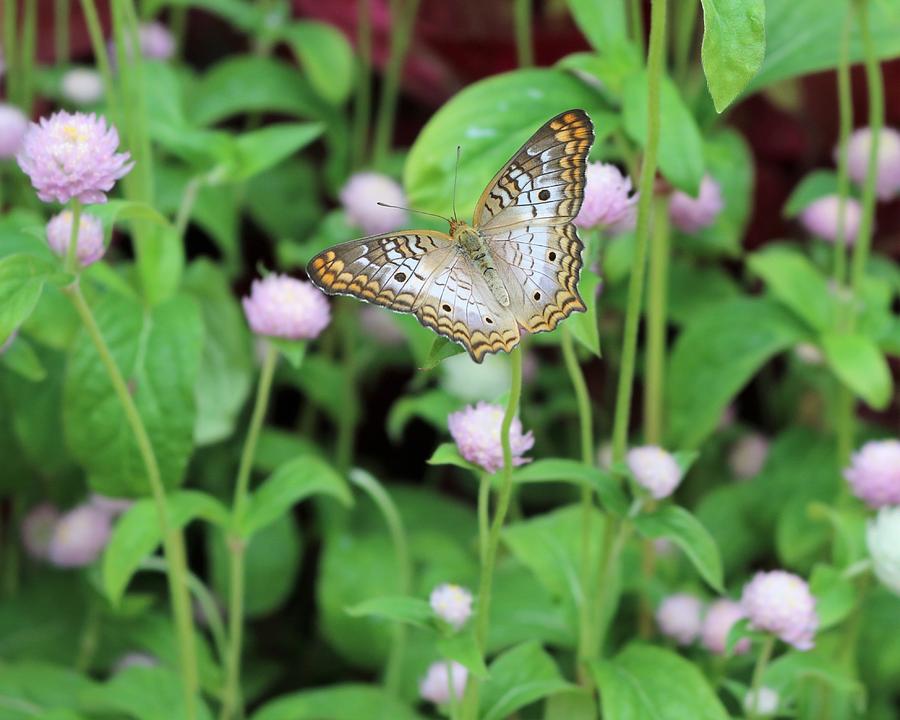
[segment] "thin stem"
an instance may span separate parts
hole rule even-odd
[[[335,454],[337,467],[340,472],[346,473],[352,465],[357,425],[359,417],[358,406],[356,355],[357,340],[356,327],[356,308],[348,302],[342,302],[338,308],[336,324],[340,335],[341,369],[343,376],[343,385],[344,397],[343,410],[339,417],[338,423]]]
[[[80,263],[77,256],[77,249],[79,237],[80,222],[82,209],[81,202],[75,197],[71,202],[71,207],[72,221],[68,248],[66,252],[65,264],[66,272],[75,273]]]
[[[867,171],[862,192],[862,209],[859,230],[852,257],[851,280],[855,297],[859,298],[864,280],[871,245],[876,195],[876,186],[880,135],[884,124],[884,93],[882,71],[877,56],[869,25],[868,0],[856,0],[856,7],[862,43],[869,101],[868,108],[868,120],[871,133],[871,140]]]
[[[677,9],[677,14],[674,19],[672,36],[673,46],[673,75],[680,80],[684,80],[690,68],[690,62],[698,13],[698,0],[682,0]]]
[[[365,163],[367,137],[371,111],[371,97],[372,93],[371,78],[372,35],[371,20],[371,0],[357,0],[357,80],[353,111],[353,137],[352,154],[353,166],[357,168]]]
[[[99,640],[101,617],[95,598],[90,598],[84,625],[79,640],[78,653],[75,664],[75,670],[83,675],[87,673],[95,656]]]
[[[21,62],[20,71],[22,84],[20,88],[21,97],[19,101],[21,108],[27,115],[31,114],[34,90],[34,69],[36,61],[36,51],[38,16],[38,9],[37,0],[25,0],[22,30]]]
[[[55,0],[54,9],[54,37],[55,59],[57,65],[61,66],[65,65],[69,62],[70,56],[69,27],[70,29],[70,4],[71,0]]]
[[[758,657],[753,671],[750,690],[748,695],[750,704],[747,716],[747,720],[754,720],[762,715],[759,714],[759,696],[762,685],[762,680],[764,673],[772,654],[776,640],[775,635],[769,635],[764,641]]]
[[[392,140],[401,76],[418,10],[420,0],[391,0],[390,6],[392,27],[390,53],[381,92],[374,139],[374,162],[376,166],[382,165],[388,154]]]
[[[629,285],[622,354],[613,428],[613,456],[615,461],[621,461],[624,456],[627,442],[636,358],[639,320],[641,309],[654,184],[657,166],[660,126],[660,90],[665,52],[667,0],[653,0],[651,7],[650,41],[648,53],[648,132],[640,179],[634,255]]]
[[[183,192],[181,202],[178,208],[174,223],[175,235],[180,241],[184,241],[184,236],[198,195],[204,181],[204,177],[193,177],[186,185]]]
[[[19,89],[18,85],[20,80],[19,69],[18,42],[18,1],[4,0],[3,5],[3,49],[6,66],[6,95],[14,104],[19,101]]]
[[[118,120],[119,112],[118,90],[115,84],[107,52],[105,38],[103,30],[94,0],[81,0],[81,4],[91,42],[94,59],[103,80],[104,88],[104,95],[111,115],[114,120]]]
[[[628,0],[629,27],[632,40],[639,49],[640,53],[643,54],[645,50],[645,36],[642,5],[642,0]]]
[[[278,349],[268,342],[258,384],[256,397],[246,438],[240,459],[233,499],[231,525],[227,539],[230,556],[229,569],[229,595],[228,616],[229,636],[228,653],[225,666],[225,683],[222,694],[222,705],[220,713],[222,720],[242,715],[240,681],[243,624],[245,540],[240,533],[249,491],[249,480],[261,428],[266,414],[278,357]]]
[[[514,11],[515,32],[518,67],[531,67],[535,63],[532,32],[532,0],[515,0]]]
[[[599,586],[595,608],[595,616],[593,625],[594,635],[591,642],[594,653],[602,653],[604,649],[609,625],[608,619],[611,617],[617,603],[620,589],[620,578],[619,561],[622,550],[631,533],[632,524],[610,513],[606,517],[599,575]]]
[[[853,113],[849,56],[849,48],[853,17],[852,5],[848,4],[842,33],[837,74],[837,83],[839,107],[839,131],[837,175],[838,194],[839,198],[837,226],[837,236],[834,247],[834,277],[840,287],[846,283],[847,248],[846,237],[846,201],[849,194],[848,151],[849,139],[853,123]]]
[[[591,608],[589,582],[593,560],[591,556],[591,541],[593,534],[594,499],[591,488],[583,488],[581,495],[580,577],[583,584],[583,589],[579,607],[579,618],[578,656],[580,665],[594,658],[590,643]],[[585,379],[578,362],[573,340],[567,324],[561,327],[561,344],[564,361],[576,398],[579,419],[581,460],[587,466],[593,466],[593,433],[590,397]]]
[[[479,560],[483,564],[485,560],[485,554],[489,529],[489,522],[491,487],[492,476],[485,472],[480,475],[478,502],[477,510],[479,533]]]
[[[115,362],[81,290],[78,280],[64,290],[72,302],[95,347],[126,417],[127,422],[135,438],[147,475],[149,485],[156,507],[165,554],[168,560],[168,584],[178,640],[186,713],[186,717],[192,720],[197,716],[196,697],[199,684],[193,622],[187,584],[187,566],[183,535],[180,529],[172,524],[157,460],[148,434],[124,378]]]
[[[663,435],[663,402],[665,391],[666,336],[668,320],[667,311],[669,260],[670,252],[668,210],[668,196],[661,195],[654,199],[653,224],[649,262],[649,280],[646,325],[647,336],[644,405],[644,429],[645,441],[649,444],[661,445]]]

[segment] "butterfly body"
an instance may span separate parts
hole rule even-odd
[[[587,309],[576,289],[582,265],[582,245],[573,222],[582,204],[586,158],[593,138],[592,124],[583,110],[569,110],[546,122],[494,177],[477,203],[471,225],[452,219],[449,234],[435,231],[401,231],[362,238],[329,248],[312,259],[307,269],[311,280],[328,294],[345,294],[401,312],[414,314],[421,324],[462,345],[477,363],[488,353],[513,350],[524,334],[551,331],[569,314]]]

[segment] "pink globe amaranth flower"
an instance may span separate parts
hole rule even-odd
[[[165,61],[174,56],[176,49],[176,41],[174,36],[164,24],[154,21],[153,22],[141,23],[138,28],[138,42],[141,55],[144,59]],[[115,66],[118,60],[115,43],[111,40],[108,44],[108,51],[111,63]],[[132,54],[131,36],[126,35],[124,43],[126,57],[131,58]]]
[[[81,105],[86,105],[96,103],[103,97],[104,91],[102,78],[96,70],[89,68],[80,68],[76,67],[66,72],[60,82],[60,90],[63,97],[69,101]]]
[[[439,705],[448,704],[455,697],[457,701],[461,700],[465,691],[468,673],[467,669],[461,663],[440,661],[431,664],[428,669],[426,675],[421,681],[419,687],[420,696],[424,699]]]
[[[109,514],[88,503],[76,507],[63,515],[56,525],[50,544],[48,557],[51,563],[60,567],[80,567],[88,565],[98,558],[108,542],[111,530],[111,522]]]
[[[489,473],[497,472],[504,466],[502,449],[501,430],[504,408],[483,401],[474,406],[469,405],[460,411],[451,413],[448,419],[449,430],[462,456],[468,461],[481,467]],[[534,438],[531,431],[523,435],[521,421],[517,418],[513,418],[510,428],[510,440],[513,464],[517,466],[530,462],[529,458],[521,457],[534,445]]]
[[[883,128],[879,136],[876,178],[876,194],[882,200],[890,200],[900,192],[900,132],[893,128]],[[858,129],[850,136],[847,149],[848,166],[848,174],[853,181],[860,185],[864,184],[867,173],[872,140],[872,131],[869,127]],[[839,162],[839,146],[834,149],[835,162]]]
[[[626,463],[636,482],[650,493],[653,498],[662,499],[671,495],[682,481],[682,472],[674,457],[662,448],[655,446],[642,446],[630,450],[626,457]]]
[[[815,600],[806,581],[794,574],[785,571],[777,570],[769,572],[759,572],[744,587],[740,604],[754,629],[771,633],[800,650],[810,650],[814,645],[814,636],[819,624]]]
[[[585,184],[583,204],[574,222],[579,227],[587,229],[598,227],[615,234],[632,230],[635,225],[638,193],[632,194],[632,180],[623,174],[615,165],[597,162],[588,164],[585,173]]]
[[[458,630],[467,622],[472,613],[473,596],[467,589],[455,584],[441,584],[434,589],[430,595],[429,602],[432,609],[436,616]]]
[[[70,113],[61,111],[30,126],[17,156],[18,165],[30,178],[39,198],[45,202],[57,201],[64,204],[75,197],[83,203],[106,203],[106,193],[112,189],[116,181],[126,175],[133,167],[129,153],[117,153],[119,138],[116,129],[96,114]]]
[[[400,184],[389,176],[373,172],[360,172],[352,175],[340,192],[340,200],[351,224],[360,228],[367,235],[374,235],[393,231],[401,228],[408,222],[408,213],[404,210],[379,206],[378,202],[402,206],[406,205],[406,197]]]
[[[701,630],[701,620],[703,605],[700,599],[687,593],[678,593],[669,596],[664,599],[656,611],[656,619],[661,633],[665,636],[673,639],[680,645],[688,645],[694,642]]]
[[[722,655],[726,652],[727,640],[730,631],[737,622],[746,616],[740,604],[730,599],[718,599],[710,605],[704,618],[701,633],[701,641],[704,647],[713,653]],[[743,638],[735,644],[734,654],[745,654],[750,648],[750,642],[748,638]]]
[[[242,303],[249,326],[256,334],[293,340],[314,339],[326,328],[330,321],[330,308],[325,295],[310,283],[279,274],[271,274],[252,283],[250,295],[243,298]]]
[[[135,501],[131,499],[109,497],[101,494],[93,493],[89,499],[91,505],[114,518],[124,513],[133,505]]]
[[[673,192],[670,200],[669,211],[671,222],[684,233],[694,233],[713,224],[724,206],[719,183],[708,174],[701,181],[698,196],[695,198],[681,191]]]
[[[835,195],[827,195],[812,202],[801,212],[800,219],[807,231],[816,236],[833,243],[837,241],[838,229],[839,197]],[[855,241],[858,233],[861,217],[861,205],[856,199],[847,197],[845,201],[844,222],[844,236],[848,245],[852,245]]]
[[[849,483],[855,495],[872,508],[879,508],[891,505],[900,505],[900,440],[891,439],[866,442],[852,457],[850,466],[844,470],[844,476]]]
[[[769,442],[761,433],[751,432],[740,438],[731,448],[728,458],[728,464],[735,477],[743,480],[755,477],[762,469],[768,456],[769,448]]]
[[[23,519],[21,527],[21,535],[22,541],[28,555],[35,559],[48,560],[51,542],[60,514],[56,507],[48,503],[43,503],[31,509]]]
[[[80,217],[76,249],[76,256],[81,266],[86,267],[101,259],[105,253],[103,225],[99,218],[83,212]],[[62,258],[66,258],[71,238],[73,219],[73,213],[69,210],[65,210],[55,216],[47,223],[46,230],[48,243],[55,254]]]
[[[0,103],[0,158],[12,158],[19,152],[29,128],[29,119],[18,107],[5,103]]]

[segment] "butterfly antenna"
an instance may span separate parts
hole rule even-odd
[[[449,223],[451,221],[444,216],[429,212],[385,203],[381,202],[375,203],[379,206],[403,210],[409,212],[417,213],[427,215],[441,219]]]
[[[457,183],[461,152],[461,146],[457,144],[456,162],[453,187],[452,200],[453,219],[457,220],[457,215],[455,202],[456,198]]]

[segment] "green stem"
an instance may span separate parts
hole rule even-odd
[[[205,180],[205,176],[199,176],[191,179],[186,185],[184,189],[174,222],[175,234],[178,239],[183,242],[185,233],[195,204],[200,190]]]
[[[638,48],[642,55],[645,50],[645,38],[642,4],[642,0],[628,0],[629,26],[630,33],[632,40]]]
[[[534,56],[532,30],[532,0],[515,0],[514,9],[514,19],[518,67],[530,67],[534,65]]]
[[[81,674],[87,674],[95,656],[99,640],[101,619],[101,615],[95,599],[90,597],[85,621],[79,641],[78,653],[75,664],[75,671]]]
[[[837,175],[838,194],[839,198],[837,237],[834,247],[834,277],[840,288],[846,283],[847,251],[845,217],[846,201],[849,194],[848,151],[849,139],[853,123],[853,113],[849,56],[849,48],[853,17],[852,7],[848,4],[841,40],[837,73],[837,83],[839,107],[839,133]]]
[[[412,582],[412,571],[407,536],[401,517],[394,503],[382,485],[372,476],[364,471],[357,469],[350,473],[351,481],[366,491],[375,503],[384,518],[390,534],[396,559],[398,576],[398,590],[401,595],[410,594]],[[404,623],[396,622],[393,626],[393,637],[384,678],[385,687],[390,694],[398,695],[406,642],[406,627]]]
[[[591,631],[590,627],[592,606],[591,600],[592,590],[589,586],[589,580],[593,563],[591,555],[591,539],[593,535],[593,524],[594,504],[593,493],[590,488],[583,488],[581,494],[580,576],[582,584],[582,594],[579,600],[579,618],[578,657],[579,663],[583,664],[593,659],[593,649],[590,645]],[[581,456],[582,462],[587,466],[593,466],[593,437],[592,416],[590,398],[586,382],[578,361],[571,333],[567,325],[563,325],[561,329],[562,351],[565,365],[575,394],[579,420]]]
[[[80,266],[80,262],[77,256],[77,251],[82,208],[81,202],[77,198],[73,198],[71,202],[72,223],[71,227],[69,243],[66,253],[65,262],[65,267],[67,272],[75,274]]]
[[[862,43],[869,101],[868,108],[869,127],[871,131],[871,140],[867,171],[862,193],[862,209],[859,230],[852,257],[851,280],[855,297],[860,298],[871,245],[876,195],[876,187],[880,135],[884,124],[884,96],[883,79],[869,25],[868,0],[856,0],[856,6]]]
[[[220,716],[222,720],[242,715],[240,681],[243,623],[245,538],[241,534],[243,519],[249,493],[249,481],[260,433],[267,409],[278,358],[278,350],[273,344],[267,343],[249,427],[240,459],[233,499],[231,525],[228,535],[228,546],[230,555],[229,572],[229,595],[228,616],[229,636],[228,653],[225,668],[225,684],[223,688]]]
[[[391,0],[390,11],[392,24],[390,53],[381,92],[374,136],[374,164],[381,167],[389,153],[392,140],[401,77],[417,14],[420,0]]]
[[[768,635],[764,641],[758,657],[753,671],[749,695],[751,706],[747,712],[747,720],[754,720],[760,716],[758,711],[759,697],[759,693],[762,686],[762,680],[764,673],[772,654],[775,645],[776,639],[774,635]]]
[[[197,717],[196,699],[198,686],[197,660],[189,594],[187,587],[187,563],[183,536],[181,530],[172,523],[156,456],[150,439],[127,384],[108,347],[81,290],[78,280],[64,290],[72,302],[95,347],[126,417],[127,422],[137,443],[140,456],[143,462],[156,508],[165,554],[168,560],[168,583],[178,642],[185,703],[186,717],[192,720]]]
[[[69,63],[70,56],[70,44],[69,39],[70,17],[70,4],[71,0],[55,0],[54,11],[54,37],[55,59],[57,66],[63,66]]]
[[[661,445],[663,437],[663,402],[665,390],[666,334],[668,321],[667,312],[668,282],[670,247],[668,212],[668,196],[662,195],[654,199],[653,224],[649,262],[649,281],[646,320],[646,359],[644,405],[644,439],[649,444]]]
[[[677,14],[674,19],[672,36],[673,46],[673,76],[683,81],[690,69],[691,52],[693,47],[698,10],[698,0],[682,0],[677,9]]]
[[[21,108],[27,116],[31,114],[34,91],[34,70],[36,59],[36,51],[38,16],[37,0],[25,0],[22,30],[21,63],[20,70],[22,83],[20,88],[21,98],[19,102]]]
[[[622,550],[631,533],[631,523],[608,512],[606,517],[599,575],[599,585],[593,625],[594,636],[591,641],[592,652],[596,654],[604,651],[610,619],[617,603],[621,585],[620,578],[619,561]]]
[[[336,325],[340,335],[341,351],[341,368],[343,376],[343,387],[344,397],[343,408],[338,421],[335,456],[338,470],[342,473],[348,473],[353,461],[356,430],[359,417],[357,383],[356,352],[357,343],[356,306],[347,300],[338,306]]]
[[[18,1],[6,0],[3,3],[3,44],[4,58],[6,65],[6,95],[14,103],[19,103],[19,89],[18,85],[20,81],[18,55]]]
[[[510,434],[511,425],[518,411],[522,388],[522,351],[520,345],[510,353],[510,360],[512,373],[509,397],[501,425],[501,443],[504,462],[500,489],[494,515],[487,535],[487,544],[482,553],[475,632],[477,643],[483,655],[486,651],[488,635],[493,577],[500,537],[513,494],[513,461]],[[469,676],[463,703],[462,716],[468,720],[475,720],[477,714],[479,686],[477,677]]]
[[[119,108],[118,91],[113,76],[108,56],[104,33],[94,0],[81,0],[81,4],[91,42],[94,59],[103,80],[104,88],[104,95],[113,121],[117,122],[119,117]]]
[[[617,394],[613,430],[613,458],[618,462],[624,458],[627,443],[637,348],[638,330],[641,309],[654,184],[656,175],[660,128],[660,91],[665,53],[667,0],[653,0],[651,7],[650,40],[648,54],[648,131],[640,179],[634,255],[630,276],[623,343],[622,358]]]
[[[371,97],[372,93],[371,74],[372,37],[371,18],[371,0],[357,0],[357,80],[353,110],[353,144],[352,159],[354,168],[358,168],[365,163],[367,138],[371,112]]]
[[[492,475],[485,472],[480,474],[478,501],[477,512],[479,532],[479,557],[480,563],[484,564],[485,560],[485,554],[489,529],[489,519]]]

